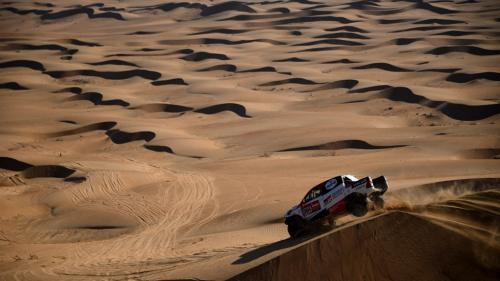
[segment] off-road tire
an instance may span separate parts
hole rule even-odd
[[[347,208],[348,212],[357,217],[361,217],[365,215],[368,211],[368,207],[367,200],[366,196],[365,196],[361,194],[353,194],[348,197],[347,206]]]
[[[293,218],[289,223],[287,229],[289,234],[291,238],[296,238],[298,237],[304,232],[305,228],[305,222],[300,218]]]
[[[351,214],[357,217],[361,217],[365,215],[368,211],[368,209],[366,203],[364,204],[356,203],[352,206],[351,210]]]

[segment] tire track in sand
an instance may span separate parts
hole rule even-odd
[[[217,206],[213,199],[215,191],[212,177],[204,174],[184,173],[177,173],[175,181],[168,183],[159,183],[158,193],[153,197],[157,200],[148,203],[156,208],[160,207],[163,212],[156,212],[162,218],[157,218],[156,224],[149,223],[130,234],[120,236],[112,240],[98,241],[79,243],[72,255],[65,262],[52,269],[53,274],[69,276],[100,276],[129,277],[159,271],[163,272],[171,270],[180,262],[194,262],[203,257],[195,257],[187,253],[182,253],[175,250],[180,234],[189,231],[189,224],[196,221],[198,225],[215,217]],[[120,204],[127,204],[121,200]]]

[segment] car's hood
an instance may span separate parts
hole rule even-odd
[[[301,206],[298,205],[294,206],[289,210],[288,211],[285,216],[285,217],[289,217],[294,215],[296,214],[300,214],[300,207]]]

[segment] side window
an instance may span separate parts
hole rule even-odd
[[[320,196],[321,192],[321,189],[317,188],[314,188],[304,197],[303,202],[304,203],[308,202]]]

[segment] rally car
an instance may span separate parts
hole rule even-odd
[[[383,200],[382,195],[388,190],[388,184],[386,179],[383,175],[372,180],[370,177],[359,179],[351,175],[342,175],[334,177],[315,186],[307,193],[299,205],[295,206],[288,211],[285,216],[285,223],[288,227],[288,232],[292,238],[297,237],[306,231],[312,225],[325,222],[331,226],[335,226],[335,218],[344,214],[351,214],[358,217],[363,216],[368,212],[369,204],[377,208],[383,207]]]

